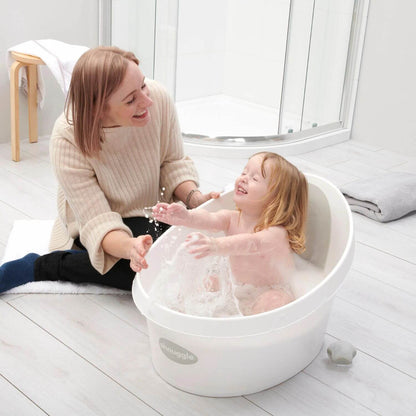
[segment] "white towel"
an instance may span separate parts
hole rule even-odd
[[[54,221],[52,220],[16,220],[14,224],[8,240],[4,256],[0,264],[22,257],[30,252],[34,252],[38,254],[46,254],[48,251],[49,239]],[[103,294],[130,294],[130,291],[126,291],[114,288],[89,284],[76,284],[68,282],[56,281],[42,281],[38,282],[31,282],[3,293],[80,293]]]
[[[355,181],[342,187],[341,190],[348,202],[352,211],[360,213],[370,218],[380,222],[388,222],[400,218],[409,213],[416,210],[416,175],[414,174],[399,172],[392,172],[386,175]]]
[[[46,39],[42,40],[31,40],[14,46],[8,49],[7,58],[9,70],[14,60],[11,55],[11,51],[28,54],[40,57],[56,79],[64,94],[66,96],[68,92],[73,68],[80,56],[89,49],[88,47],[68,44],[63,42],[51,39]],[[38,77],[38,103],[41,108],[45,98],[45,90],[42,72],[44,70],[43,66],[39,66]],[[19,85],[27,95],[27,84],[26,71],[20,71],[19,78]]]

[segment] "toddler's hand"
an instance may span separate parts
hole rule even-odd
[[[186,225],[190,215],[187,209],[183,205],[176,203],[169,204],[165,203],[157,203],[153,208],[153,216],[156,220],[172,225]]]
[[[130,254],[130,266],[133,271],[138,272],[149,267],[145,259],[145,256],[150,248],[152,244],[153,240],[150,235],[143,235],[136,238],[131,249]]]
[[[211,255],[217,254],[217,246],[216,239],[207,236],[203,234],[198,232],[190,233],[186,238],[186,245],[188,253],[195,254],[195,258],[198,259]]]

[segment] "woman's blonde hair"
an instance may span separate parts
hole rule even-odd
[[[279,155],[271,152],[261,152],[252,156],[259,155],[263,157],[261,168],[262,175],[266,178],[266,169],[265,164],[268,163],[270,177],[269,179],[268,190],[265,200],[266,205],[258,222],[253,231],[260,231],[271,226],[283,226],[287,231],[291,248],[297,253],[302,253],[305,249],[305,233],[307,213],[308,197],[308,188],[305,176],[295,166]]]
[[[68,122],[74,126],[74,135],[76,144],[84,155],[93,157],[98,155],[103,139],[103,129],[101,119],[109,97],[120,85],[125,76],[129,61],[132,61],[138,65],[139,61],[133,53],[122,50],[116,47],[98,47],[89,50],[80,57],[74,67],[65,107],[65,114]]]

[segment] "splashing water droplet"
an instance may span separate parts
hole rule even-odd
[[[150,224],[153,224],[156,238],[157,238],[160,236],[161,232],[161,227],[157,220],[154,218],[153,213],[153,207],[144,207],[143,209],[145,217],[148,219]],[[159,203],[159,201],[156,202]]]
[[[151,218],[152,220],[153,216],[153,207],[144,207],[143,209],[145,217],[147,218]]]
[[[166,189],[165,187],[162,187],[160,193],[161,199],[163,200],[164,193]]]

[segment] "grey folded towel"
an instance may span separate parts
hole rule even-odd
[[[416,174],[393,172],[389,174],[367,179],[355,181],[342,187],[341,190],[348,202],[352,211],[360,213],[370,218],[380,222],[388,222],[399,218],[411,212],[416,210]]]

